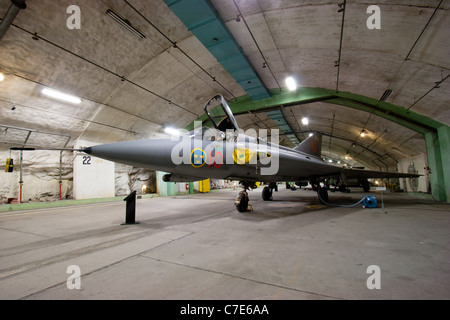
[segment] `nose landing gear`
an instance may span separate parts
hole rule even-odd
[[[242,212],[246,212],[248,209],[249,203],[249,199],[248,195],[247,190],[251,189],[255,189],[257,186],[253,183],[245,181],[241,181],[240,183],[242,187],[242,189],[237,197],[235,201],[235,204],[237,211]]]

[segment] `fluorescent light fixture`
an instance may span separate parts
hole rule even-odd
[[[129,20],[123,18],[119,15],[110,9],[106,10],[106,14],[119,24],[122,27],[133,35],[140,40],[141,40],[147,37],[139,30],[131,24]]]
[[[181,134],[179,130],[171,127],[166,127],[165,126],[164,131],[168,134],[176,136],[180,136]]]
[[[379,101],[381,102],[386,101],[387,98],[392,94],[392,90],[390,89],[389,89],[385,91]]]
[[[3,74],[4,73],[0,73],[0,81],[3,81],[5,78]]]
[[[290,91],[295,91],[297,88],[297,84],[294,78],[292,77],[287,77],[285,80],[286,85]]]
[[[81,99],[75,96],[71,95],[52,89],[48,88],[44,88],[42,91],[43,94],[50,97],[67,102],[73,103],[75,104],[79,104],[81,103]]]
[[[302,124],[304,125],[308,125],[309,123],[309,121],[307,117],[303,117],[302,120]]]

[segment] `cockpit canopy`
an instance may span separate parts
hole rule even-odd
[[[208,101],[204,107],[204,109],[213,126],[218,130],[222,132],[226,132],[226,130],[239,130],[239,127],[226,101],[222,95],[216,95]]]
[[[189,132],[189,136],[192,138],[204,140],[209,141],[220,141],[225,140],[226,134],[226,133],[219,130],[215,128],[203,127],[199,128],[197,128]]]

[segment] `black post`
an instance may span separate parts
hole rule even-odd
[[[135,221],[136,203],[136,190],[131,193],[123,200],[126,201],[126,222],[121,225],[136,224],[140,223]]]

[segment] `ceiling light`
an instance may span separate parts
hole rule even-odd
[[[331,163],[334,161],[331,159],[329,159],[328,162]]]
[[[0,81],[3,81],[5,78],[3,74],[4,73],[0,73]]]
[[[313,136],[313,133],[309,133],[309,137]]]
[[[166,133],[171,135],[178,136],[180,135],[180,131],[177,129],[170,127],[165,127],[164,130]]]
[[[79,104],[81,103],[81,99],[75,96],[71,95],[52,89],[48,88],[44,88],[42,91],[43,94],[56,99],[61,100],[72,103]]]
[[[297,88],[297,84],[294,78],[292,77],[287,77],[285,80],[286,85],[290,91],[295,91]]]
[[[391,95],[392,91],[393,90],[389,89],[385,91],[379,101],[382,102],[386,101],[387,98]]]
[[[302,119],[302,124],[304,125],[308,125],[309,123],[309,122],[308,118],[304,117]]]
[[[363,129],[360,134],[361,137],[365,137],[365,136],[367,133],[368,132],[364,129]]]
[[[137,38],[141,40],[147,37],[139,30],[131,24],[129,20],[123,18],[119,15],[110,9],[106,10],[106,14],[119,24],[119,25],[132,34]]]

